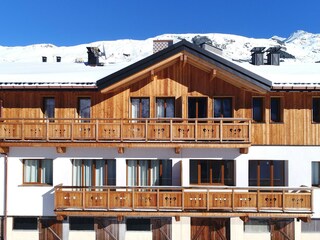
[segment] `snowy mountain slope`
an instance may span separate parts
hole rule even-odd
[[[51,44],[38,44],[26,46],[8,47],[0,46],[0,64],[6,62],[12,62],[29,63],[42,61],[42,56],[46,56],[48,62],[55,62],[58,55],[62,58],[62,62],[69,63],[87,61],[87,46],[99,47],[100,50],[105,52],[105,56],[100,59],[107,64],[114,64],[122,62],[134,62],[147,56],[152,54],[153,45],[153,40],[159,40],[170,39],[177,43],[181,38],[192,42],[192,38],[197,35],[206,36],[212,41],[213,45],[223,49],[223,55],[228,58],[236,60],[249,60],[251,56],[250,50],[254,47],[262,47],[281,46],[287,52],[297,57],[294,61],[299,62],[310,63],[315,62],[320,60],[320,34],[313,34],[299,30],[287,38],[275,36],[269,39],[257,39],[234,35],[213,33],[207,34],[165,34],[144,40],[130,40],[102,41],[67,47],[58,47]]]

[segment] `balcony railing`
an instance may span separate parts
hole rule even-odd
[[[0,121],[0,141],[30,142],[34,141],[39,142],[116,142],[216,142],[251,143],[251,121],[247,119],[224,118],[188,119],[175,118],[153,119],[62,119],[16,119],[2,118]]]
[[[148,211],[177,211],[181,212],[196,211],[212,212],[217,211],[240,212],[275,212],[288,213],[293,212],[308,213],[312,213],[312,188],[237,188],[223,187],[219,188],[209,187],[130,187],[75,187],[59,185],[55,187],[55,210],[58,211]]]

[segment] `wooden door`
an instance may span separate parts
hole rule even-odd
[[[172,238],[171,228],[172,224],[172,219],[170,218],[153,218],[151,219],[152,229],[152,240],[171,240]]]
[[[117,220],[112,218],[95,218],[95,226],[96,236],[96,240],[119,240],[119,224]]]
[[[230,225],[230,221],[229,219],[225,219],[203,218],[191,218],[191,240],[226,240],[230,239],[229,235]]]
[[[295,239],[294,234],[294,220],[292,219],[280,219],[278,220],[272,220],[271,223],[271,240],[293,240]]]
[[[40,229],[39,240],[61,240],[63,239],[62,234],[62,222],[60,221],[58,221],[54,218],[49,218],[47,219],[40,219]]]

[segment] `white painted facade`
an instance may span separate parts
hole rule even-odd
[[[8,239],[38,239],[38,231],[30,231],[12,230],[12,217],[23,216],[55,216],[54,209],[54,186],[30,186],[23,185],[23,159],[53,159],[53,185],[61,185],[72,186],[72,159],[116,159],[117,186],[126,186],[126,160],[131,159],[172,159],[172,166],[173,186],[189,186],[190,159],[235,160],[235,187],[248,187],[248,169],[250,160],[287,160],[287,187],[311,186],[311,163],[315,161],[320,162],[320,147],[291,147],[275,146],[271,147],[261,146],[251,146],[248,154],[240,154],[238,149],[181,149],[180,154],[176,154],[173,149],[148,148],[140,149],[125,149],[124,154],[119,154],[115,148],[67,148],[66,153],[57,153],[55,148],[23,148],[11,147],[8,156],[8,180],[7,213],[8,217],[7,226],[7,233]],[[270,233],[244,233],[244,222],[238,218],[230,218],[230,239],[239,240],[270,239]],[[190,217],[181,217],[180,221],[172,220],[172,239],[190,239]],[[125,226],[121,226],[125,240],[138,239],[152,239],[152,232],[127,232]],[[68,231],[68,240],[78,239],[95,239],[95,231]],[[295,220],[295,239],[319,239],[320,233],[301,233],[301,223]],[[320,218],[320,189],[314,188],[313,207],[314,211],[313,218]],[[0,211],[4,216],[4,194],[1,194],[0,203]],[[0,172],[4,172],[4,156],[0,160]],[[0,191],[4,193],[4,179],[0,178]]]

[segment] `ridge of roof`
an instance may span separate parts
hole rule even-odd
[[[163,60],[180,52],[186,51],[192,54],[233,74],[241,78],[266,90],[270,90],[272,85],[271,81],[232,62],[218,55],[203,49],[183,39],[183,40],[145,58],[109,75],[97,81],[98,90],[101,90],[119,81],[144,69],[162,61]]]

